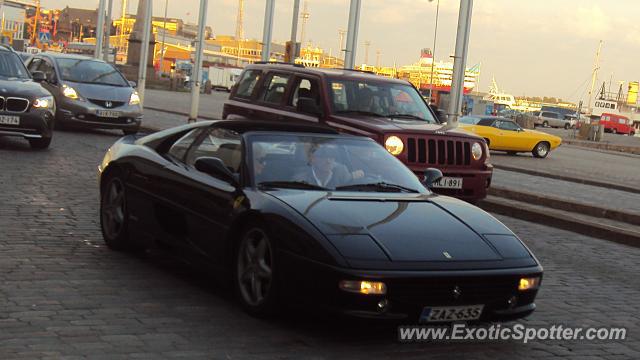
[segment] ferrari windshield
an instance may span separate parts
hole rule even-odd
[[[330,84],[331,90],[332,109],[335,114],[350,115],[366,115],[380,117],[386,117],[396,120],[424,121],[430,123],[438,123],[428,108],[420,94],[412,86],[393,82],[373,82],[362,80],[332,80]]]
[[[124,78],[112,65],[103,62],[86,59],[60,58],[56,60],[63,80],[75,82],[96,84],[116,86],[130,86]]]
[[[417,177],[398,160],[375,142],[367,139],[324,136],[298,135],[257,134],[250,137],[250,147],[249,162],[255,185],[264,187],[291,188],[310,190],[389,192],[429,193],[427,189],[421,184]]]

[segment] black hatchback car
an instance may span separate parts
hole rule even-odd
[[[42,149],[48,147],[51,142],[55,116],[55,103],[53,95],[37,83],[46,79],[43,73],[37,71],[30,75],[17,53],[7,46],[0,45],[0,135],[20,136],[28,140],[32,148]]]
[[[135,83],[129,81],[112,65],[103,61],[83,56],[66,54],[45,52],[36,55],[29,61],[27,66],[30,72],[39,71],[45,73],[46,81],[42,83],[55,97],[57,106],[56,123],[63,126],[67,125],[77,127],[87,128],[120,129],[126,134],[136,133],[140,126],[143,115],[139,97],[134,87]]]

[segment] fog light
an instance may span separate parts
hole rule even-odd
[[[389,301],[386,299],[381,299],[377,304],[377,308],[379,312],[386,312],[389,306]]]
[[[515,296],[511,296],[507,301],[507,305],[508,303],[509,308],[514,308],[516,306],[517,302],[517,297]]]
[[[540,277],[528,277],[524,278],[521,278],[519,281],[518,290],[523,291],[531,290],[536,289],[539,287],[540,283]]]
[[[339,283],[339,288],[345,291],[350,292],[363,294],[368,295],[381,295],[386,294],[386,285],[382,282],[361,281],[349,280],[344,280]]]
[[[85,115],[81,114],[77,115],[77,118],[82,119],[86,118],[85,117]]]

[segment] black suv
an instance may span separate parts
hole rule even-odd
[[[28,140],[32,148],[40,149],[47,148],[51,142],[55,115],[55,102],[51,93],[38,83],[45,80],[45,75],[41,72],[36,72],[31,75],[16,52],[8,46],[0,45],[0,135],[20,136]]]

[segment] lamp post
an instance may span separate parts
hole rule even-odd
[[[348,24],[347,37],[346,50],[345,48],[344,69],[353,69],[355,64],[355,59],[357,44],[357,39],[359,23],[361,3],[361,0],[351,0],[350,7]]]
[[[437,0],[436,11],[435,23],[434,30],[434,35],[432,55],[432,61],[430,73],[430,90],[429,92],[430,100],[433,101],[433,95],[434,71],[435,59],[436,49],[437,31],[438,27],[439,9],[439,4],[440,0]],[[434,0],[429,0],[432,1]]]
[[[265,16],[263,30],[263,36],[262,53],[261,60],[267,63],[270,59],[270,54],[272,34],[273,24],[274,10],[275,0],[266,0]]]
[[[104,34],[105,14],[106,0],[99,0],[98,15],[96,29],[96,37],[94,54],[94,58],[98,59],[102,59]]]
[[[199,99],[202,76],[201,73],[203,57],[203,49],[205,33],[206,14],[207,10],[208,0],[200,0],[200,4],[198,28],[198,39],[196,44],[195,61],[193,74],[193,84],[191,90],[191,104],[190,113],[188,119],[189,123],[197,121],[199,103]]]
[[[165,53],[165,44],[166,34],[167,28],[166,30],[167,16],[168,4],[168,0],[166,0],[165,3],[164,19],[163,28],[163,32],[161,46],[161,56],[159,62],[159,69],[162,74],[163,71],[163,64]]]
[[[472,9],[473,5],[473,0],[461,0],[459,13],[453,71],[447,120],[447,128],[456,128],[458,125],[458,119],[461,110],[464,90],[464,82],[466,67],[466,62],[471,22]]]

